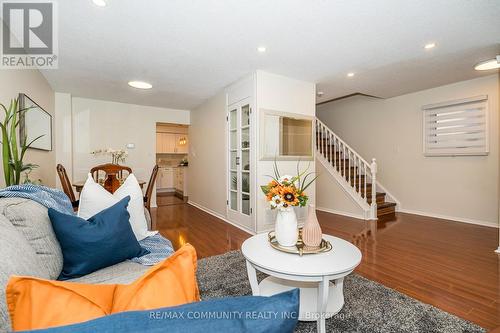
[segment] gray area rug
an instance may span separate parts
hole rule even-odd
[[[469,332],[486,332],[481,327],[386,287],[376,282],[364,278],[356,274],[352,274],[344,279],[344,288],[345,304],[342,310],[335,316],[326,321],[327,332]],[[233,296],[251,295],[251,289],[247,277],[245,261],[240,251],[234,251],[221,255],[202,259],[198,261],[198,282],[202,299],[206,299]],[[316,332],[316,322],[299,322],[296,331],[301,333]],[[266,275],[262,274],[258,277],[262,279]]]

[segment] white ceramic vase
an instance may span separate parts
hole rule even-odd
[[[291,206],[287,208],[278,210],[275,227],[275,235],[276,239],[281,246],[295,246],[297,242],[298,238],[298,229],[297,218],[294,210]]]

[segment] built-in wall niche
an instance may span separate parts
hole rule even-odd
[[[313,121],[312,117],[277,111],[261,109],[260,135],[261,149],[260,159],[263,160],[313,160]]]

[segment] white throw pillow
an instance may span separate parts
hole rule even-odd
[[[130,196],[129,204],[127,209],[130,215],[130,224],[137,240],[141,240],[149,236],[156,234],[157,232],[152,232],[147,230],[147,223],[144,211],[144,207],[143,194],[139,184],[135,176],[131,173],[119,188],[112,194],[95,182],[90,173],[89,174],[80,195],[79,204],[78,216],[84,219],[88,219],[103,210],[115,204],[126,196]]]

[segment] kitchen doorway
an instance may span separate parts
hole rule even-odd
[[[156,162],[159,168],[156,184],[157,198],[157,205],[159,206],[183,204],[187,202],[188,198],[187,188],[188,180],[189,162],[188,164],[189,140],[188,133],[189,127],[186,125],[167,123],[156,123]]]

